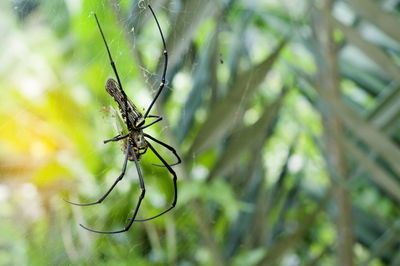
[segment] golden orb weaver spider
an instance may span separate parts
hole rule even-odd
[[[129,222],[124,229],[116,231],[100,231],[91,229],[81,224],[81,227],[92,232],[106,234],[112,234],[125,232],[129,230],[134,221],[142,222],[156,218],[166,213],[176,206],[177,198],[177,176],[175,172],[171,167],[182,162],[175,149],[167,144],[143,132],[144,129],[162,120],[162,117],[158,115],[149,115],[150,111],[163,89],[165,84],[165,79],[168,61],[167,50],[165,40],[160,26],[156,16],[150,5],[148,6],[154,18],[160,33],[163,45],[163,54],[165,59],[161,82],[155,96],[144,115],[139,110],[126,95],[122,87],[118,73],[107,43],[96,14],[94,14],[100,33],[102,37],[117,81],[112,78],[108,79],[105,87],[107,92],[111,95],[118,105],[120,112],[129,132],[127,135],[118,135],[110,139],[104,141],[104,143],[113,142],[128,139],[124,150],[125,158],[121,173],[106,193],[97,201],[90,203],[76,203],[63,199],[68,203],[79,206],[87,206],[99,204],[108,196],[125,174],[128,160],[135,162],[136,168],[139,178],[141,193],[133,214]],[[141,170],[139,165],[139,161],[148,148],[159,158],[163,165],[154,165],[167,168],[173,178],[174,192],[174,198],[171,206],[162,212],[149,218],[143,219],[135,219],[145,194],[145,186]],[[169,165],[147,140],[147,138],[163,146],[172,152],[178,160],[176,163]],[[155,118],[157,119],[147,124],[145,124],[147,118]]]

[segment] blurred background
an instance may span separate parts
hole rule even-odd
[[[400,265],[400,122],[400,0],[289,1],[197,0],[84,0],[8,0],[0,2],[0,208],[0,265],[356,265]],[[124,158],[120,143],[103,144],[103,140],[115,136],[116,119],[111,106],[117,107],[104,88],[106,80],[114,75],[93,14],[97,14],[127,94],[140,110],[145,110],[154,96],[160,82],[163,60],[161,38],[148,6],[149,2],[155,11],[166,39],[169,58],[166,86],[151,113],[163,115],[164,120],[144,131],[176,148],[184,162],[174,168],[178,175],[178,204],[172,211],[152,221],[134,223],[129,232],[113,235],[94,234],[79,227],[79,223],[98,230],[118,230],[124,228],[132,214],[141,191],[134,163],[129,163],[125,177],[102,204],[86,207],[73,206],[64,202],[63,198],[78,202],[94,202],[105,193],[120,173]],[[170,206],[174,192],[171,177],[166,170],[151,164],[160,162],[149,149],[140,162],[146,186],[146,195],[137,218],[145,218],[156,214]],[[154,144],[166,160],[173,163],[174,157],[167,149]]]

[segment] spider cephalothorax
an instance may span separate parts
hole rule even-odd
[[[100,199],[95,202],[89,203],[75,203],[65,200],[69,203],[80,206],[87,206],[101,203],[107,197],[117,184],[124,177],[128,161],[134,161],[140,182],[141,193],[133,214],[129,222],[124,229],[116,231],[99,231],[88,228],[80,224],[84,228],[92,232],[108,234],[119,233],[128,231],[134,221],[146,221],[158,217],[175,207],[177,199],[177,177],[175,171],[170,167],[181,162],[181,160],[173,147],[143,132],[144,129],[160,121],[162,117],[158,115],[149,115],[151,109],[164,87],[168,59],[166,46],[162,31],[157,19],[150,5],[149,8],[155,20],[160,33],[164,49],[163,53],[165,61],[160,85],[154,98],[143,116],[139,110],[126,95],[122,87],[118,73],[110,52],[107,43],[95,13],[94,16],[95,18],[106,47],[110,62],[117,80],[111,78],[106,81],[106,90],[113,98],[117,104],[127,129],[128,133],[124,135],[120,134],[110,139],[104,141],[104,143],[119,141],[124,141],[123,146],[123,151],[125,154],[125,158],[121,173],[110,188]],[[174,194],[174,198],[170,207],[158,214],[149,218],[143,219],[135,219],[142,201],[145,195],[145,186],[141,170],[139,165],[139,161],[148,148],[151,150],[162,163],[162,165],[152,164],[157,166],[166,167],[169,173],[173,176]],[[174,154],[178,161],[170,166],[148,141],[147,139],[151,140],[161,145],[169,150]],[[145,124],[147,118],[157,118],[148,124]]]
[[[128,138],[129,138],[129,142],[131,143],[131,146],[135,153],[136,157],[138,161],[141,159],[141,155],[143,155],[147,150],[148,146],[146,141],[144,137],[144,134],[142,130],[135,130],[137,131],[133,131]],[[127,158],[131,161],[134,161],[134,157],[131,155]]]

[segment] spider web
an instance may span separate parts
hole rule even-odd
[[[152,43],[151,49],[147,49],[150,52],[143,52],[144,60],[143,64],[138,63],[131,51],[124,49],[126,42],[124,38],[125,31],[120,30],[119,35],[110,35],[105,32],[106,37],[125,90],[127,94],[141,110],[145,110],[157,91],[161,78],[161,71],[155,71],[155,67],[159,61],[163,62],[161,40],[152,17],[150,17],[144,26],[145,28],[138,31],[136,27],[131,27],[130,33],[133,40],[133,48],[138,50],[145,49],[148,43]],[[159,163],[154,156],[149,156],[150,150],[143,157],[140,163],[145,181],[146,187],[146,196],[141,208],[141,212],[137,218],[144,218],[155,214],[163,210],[170,204],[173,187],[168,172],[156,168],[150,163]],[[113,212],[111,218],[111,222],[121,225],[121,219],[130,218],[138,198],[139,192],[139,186],[136,169],[133,163],[129,163],[125,179],[115,188],[119,195],[114,195],[114,199],[121,197],[130,199],[130,210],[128,213],[120,212]],[[102,185],[103,189],[109,187],[117,175],[122,163],[122,155],[118,155],[113,161],[115,165],[107,175],[106,180],[106,184]],[[164,137],[164,133],[171,131],[171,127],[167,124],[160,125],[146,129],[147,132],[163,141],[168,142]],[[112,77],[114,77],[105,52],[100,50],[96,55],[104,58],[104,62],[102,72],[107,73]],[[175,216],[164,218],[168,220],[175,219],[179,223],[190,210],[180,211],[174,210]],[[139,1],[137,5],[139,10],[140,16],[149,15],[149,11],[147,7],[146,1]],[[134,223],[133,227],[138,227],[143,228],[151,235],[152,221],[148,221],[150,222],[139,224]],[[174,158],[164,149],[158,145],[157,149],[169,162]],[[121,65],[121,58],[130,57],[131,65],[133,65],[128,67]],[[162,13],[167,10],[164,8],[157,11],[158,19],[162,20]],[[159,178],[166,179],[162,182],[165,189],[161,189],[157,183]],[[168,30],[168,25],[164,25],[160,20],[160,23],[165,35]],[[166,85],[163,92],[171,90],[169,80],[166,80]],[[127,23],[129,19],[121,19],[121,23]],[[110,203],[108,206],[118,206],[118,203]],[[154,106],[151,113],[158,114]],[[115,148],[116,145],[110,144],[118,151],[119,147]],[[110,123],[114,123],[112,117]],[[161,239],[162,243],[167,240]],[[110,104],[113,104],[110,98]]]
[[[77,24],[69,26],[75,35],[64,37],[58,42],[55,34],[49,28],[54,25],[54,31],[61,35],[64,29],[62,23],[56,19],[64,9],[58,6],[50,6],[47,13],[39,10],[30,16],[24,30],[17,33],[18,43],[28,43],[18,50],[23,54],[15,56],[12,61],[28,67],[39,79],[40,88],[31,87],[36,83],[32,82],[21,91],[30,98],[32,104],[23,106],[13,116],[22,122],[26,115],[36,108],[35,101],[46,101],[47,97],[51,97],[50,108],[45,109],[48,115],[38,114],[39,120],[51,121],[55,132],[49,134],[57,149],[49,156],[56,157],[55,163],[69,170],[66,174],[60,170],[60,177],[69,180],[66,185],[71,191],[71,201],[91,202],[101,197],[121,172],[124,156],[118,143],[103,144],[103,139],[108,139],[119,133],[120,129],[115,130],[116,116],[112,117],[109,105],[116,106],[104,89],[106,79],[114,76],[104,45],[95,22],[93,13],[97,14],[126,93],[139,108],[147,108],[159,86],[161,73],[157,68],[158,62],[163,61],[162,52],[162,44],[157,27],[147,7],[147,1],[141,0],[137,2],[138,16],[145,20],[141,27],[131,26],[127,32],[120,26],[130,23],[129,16],[116,17],[108,1],[94,2],[80,5],[74,0],[65,1],[67,10],[73,15],[84,14]],[[79,222],[99,230],[116,229],[126,224],[126,219],[131,216],[139,195],[140,188],[134,163],[130,162],[125,176],[108,198],[102,204],[84,208],[74,206],[56,205],[57,213],[64,212],[63,221],[64,227],[69,229],[63,235],[64,242],[68,243],[68,235],[72,235],[76,232],[83,235],[82,229],[74,227]],[[139,219],[155,214],[169,206],[173,189],[171,179],[165,169],[154,167],[150,163],[160,163],[148,151],[140,162],[147,189],[145,201],[141,207]],[[173,135],[180,112],[186,112],[183,104],[191,87],[191,70],[185,70],[175,79],[183,82],[173,83],[167,79],[163,93],[170,92],[171,104],[165,104],[165,118],[169,123],[159,125],[146,129],[148,133],[168,143],[166,136]],[[167,223],[166,231],[180,226],[179,234],[185,234],[189,243],[198,242],[199,235],[191,233],[190,227],[180,227],[192,218],[190,209],[181,207],[178,199],[178,207],[159,220]],[[154,231],[161,230],[156,220],[144,223],[134,223],[132,230],[139,235],[141,230],[147,232],[145,239],[157,248],[157,241],[164,243],[170,239],[165,233],[154,237]],[[166,18],[167,14],[176,13],[177,7],[162,6],[156,12],[165,36],[172,30]],[[170,161],[174,160],[168,151],[157,146],[164,158]],[[135,49],[143,55],[143,63],[139,63],[130,49]],[[53,64],[54,58],[63,57],[69,58],[61,65]],[[74,241],[69,241],[71,256],[77,256],[79,249],[74,251]],[[17,83],[20,76],[26,76],[21,69],[11,82]],[[84,235],[81,241],[90,247],[91,240]],[[197,170],[199,176],[205,174],[199,163]],[[179,250],[191,248],[178,243]],[[52,47],[40,47],[51,41]],[[133,39],[133,46],[128,42],[127,37]],[[56,201],[60,199],[58,194],[51,200]],[[123,5],[123,11],[131,8]],[[196,164],[197,158],[193,154],[193,160]],[[75,42],[82,45],[74,48]],[[140,244],[134,248],[145,248]],[[37,154],[40,149],[33,147]],[[192,65],[200,64],[195,60]],[[35,41],[26,41],[26,37]],[[157,113],[155,107],[151,113]],[[2,127],[9,127],[9,122]]]

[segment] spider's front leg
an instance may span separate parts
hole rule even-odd
[[[153,118],[157,118],[156,120],[146,125],[141,126],[140,129],[143,130],[143,129],[148,127],[162,120],[162,117],[159,115],[149,115],[146,117]]]
[[[107,142],[112,142],[121,140],[127,138],[129,136],[129,132],[128,134],[122,136],[119,134],[116,136],[110,139],[104,140],[104,144],[109,143]]]

